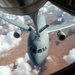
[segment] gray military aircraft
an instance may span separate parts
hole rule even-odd
[[[75,9],[74,11],[75,6],[75,2],[74,0],[61,0],[62,1],[58,0],[0,0],[0,9],[1,11],[9,13],[10,14],[19,15],[23,16],[21,15],[30,15],[30,16],[32,19],[34,23],[34,27],[30,27],[27,25],[16,22],[14,20],[8,19],[4,17],[1,15],[0,14],[0,18],[12,24],[13,25],[17,26],[30,32],[30,34],[28,40],[28,53],[30,58],[34,65],[40,65],[45,59],[47,55],[49,46],[49,38],[48,33],[58,31],[57,35],[58,37],[61,41],[65,40],[66,36],[64,32],[62,32],[62,29],[64,29],[75,25],[75,23],[68,25],[64,23],[63,24],[49,27],[49,25],[46,25],[46,21],[44,16],[42,15],[44,14],[38,14],[40,8],[48,1],[49,1],[56,5],[62,9],[66,10],[69,13],[73,15],[75,15]],[[13,36],[16,38],[19,38],[20,37],[22,33],[21,30],[17,30],[15,31]],[[63,2],[66,2],[67,4],[67,1],[69,1],[68,4],[67,5]],[[72,2],[74,1],[74,3]],[[69,7],[66,7],[67,6]]]

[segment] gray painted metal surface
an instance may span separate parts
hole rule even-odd
[[[0,10],[4,12],[6,12],[10,14],[21,15],[31,14],[40,9],[47,1],[48,0],[0,0]]]
[[[28,50],[29,56],[34,64],[37,65],[41,64],[45,59],[47,55],[48,51],[49,43],[49,37],[47,33],[47,29],[43,30],[40,34],[40,36],[39,38],[36,34],[36,33],[37,32],[32,30],[30,33],[28,40]],[[39,30],[46,25],[45,19],[43,15],[39,15],[37,20],[38,20],[37,22],[38,24],[37,23]],[[35,51],[36,49],[36,53],[32,53],[30,50],[31,47],[34,48]],[[39,48],[40,50],[41,48],[42,52],[38,53]],[[43,48],[45,48],[45,49],[43,52]]]

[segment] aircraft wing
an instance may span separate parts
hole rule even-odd
[[[6,18],[1,15],[0,14],[0,19],[2,19],[8,22],[8,23],[12,23],[11,24],[19,27],[28,31],[30,27],[28,25],[22,24],[18,22],[11,19]]]
[[[53,32],[64,29],[74,26],[75,26],[75,22],[70,22],[72,23],[64,23],[60,25],[50,26],[48,28],[48,32],[46,33]]]

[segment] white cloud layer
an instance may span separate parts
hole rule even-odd
[[[15,65],[14,63],[9,64],[11,65],[5,66],[0,66],[0,75],[38,75],[39,71],[38,69],[37,69],[33,66],[31,65],[33,65],[30,60],[28,54],[26,53],[24,57],[23,59],[23,57],[16,59]],[[2,27],[4,26],[0,26],[0,30],[4,30],[3,31],[2,35],[0,35],[0,53],[3,52],[7,51],[19,45],[19,44],[21,40],[21,38],[16,39],[16,37],[15,39],[13,35],[14,31],[15,29],[16,31],[17,27],[10,24],[9,26],[9,23],[6,22],[8,26],[7,30]],[[21,21],[19,22],[24,23],[23,17],[18,16],[20,17],[15,17],[15,19],[13,18],[15,16],[12,16],[12,18],[12,19],[16,20],[17,21]],[[11,18],[11,17],[9,17],[8,15],[5,17],[10,18]],[[3,33],[6,33],[6,35],[3,35]],[[2,57],[6,55],[4,53],[4,55]],[[5,22],[4,20],[3,22]]]
[[[15,30],[20,29],[18,27],[6,22],[7,21],[2,20],[2,24],[5,26],[0,26],[0,33],[1,31],[0,39],[0,53],[6,51],[7,51],[19,45],[20,42],[22,38],[21,37],[17,39],[15,38],[14,38],[13,34]],[[15,16],[6,14],[4,16],[8,18],[9,19],[13,19],[14,21],[18,21],[19,22],[24,23],[24,18],[19,16]],[[5,22],[5,23],[4,24],[4,22]],[[1,25],[1,24],[0,23],[0,25]],[[5,28],[4,29],[4,27],[5,27]]]
[[[48,56],[46,59],[50,62],[52,62],[54,60],[50,57],[52,56]]]
[[[31,62],[27,53],[26,53],[24,58],[22,57],[17,59],[15,65],[17,65],[17,68],[13,71],[13,75],[38,75],[39,72],[40,71],[35,68],[33,70],[31,64],[28,63],[29,60]]]
[[[10,66],[0,66],[0,75],[38,75],[39,71],[39,70],[35,68],[33,69],[31,65],[31,64],[28,63],[28,61],[32,62],[29,60],[28,54],[26,53],[24,58],[22,57],[17,59],[15,63],[16,64],[10,64]],[[16,67],[14,70],[15,65]]]
[[[3,30],[3,28],[4,27],[0,26],[0,30]]]
[[[58,21],[62,21],[63,18],[61,17],[62,18],[58,18]]]
[[[8,51],[9,50],[19,45],[19,43],[21,40],[21,38],[16,39],[16,37],[15,39],[13,35],[14,31],[12,31],[10,32],[6,35],[0,35],[0,52]]]
[[[75,48],[72,48],[74,49],[70,50],[69,54],[64,56],[63,59],[69,64],[71,64],[75,62]]]
[[[11,70],[9,66],[0,66],[0,75],[12,75],[12,74]]]

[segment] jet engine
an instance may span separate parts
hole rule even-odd
[[[18,29],[14,32],[13,36],[16,38],[19,38],[21,36],[22,32],[20,29]]]
[[[66,37],[66,34],[62,31],[58,31],[57,35],[59,39],[59,40],[64,41]]]

